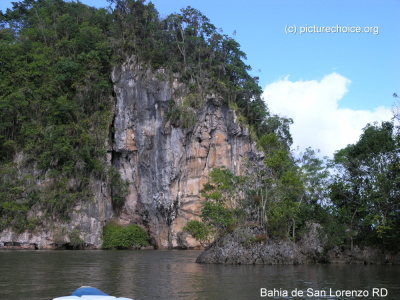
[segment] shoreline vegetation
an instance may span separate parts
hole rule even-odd
[[[172,85],[177,81],[186,87],[165,108],[165,127],[180,128],[190,135],[203,108],[207,105],[233,111],[235,122],[247,130],[262,156],[259,160],[250,158],[244,162],[244,174],[237,174],[223,166],[213,169],[201,191],[201,212],[188,222],[178,237],[184,246],[187,236],[195,239],[206,249],[197,260],[201,263],[268,264],[300,264],[310,262],[400,264],[400,131],[394,120],[400,120],[399,110],[393,110],[393,121],[366,124],[358,141],[336,152],[333,159],[319,157],[318,150],[307,148],[299,155],[294,155],[289,127],[293,120],[272,114],[261,97],[262,91],[257,78],[249,74],[251,68],[244,63],[246,56],[235,39],[223,34],[199,10],[189,7],[161,19],[153,3],[140,0],[110,0],[110,7],[97,9],[78,2],[66,2],[62,0],[22,0],[0,14],[0,209],[0,231],[9,240],[0,242],[0,249],[41,249],[40,243],[21,244],[12,237],[35,232],[53,230],[53,248],[90,249],[97,248],[86,242],[79,226],[56,230],[55,224],[69,224],[74,213],[84,203],[93,203],[95,181],[100,182],[101,191],[110,190],[111,214],[102,225],[103,248],[147,248],[154,245],[148,223],[148,212],[141,214],[142,220],[128,226],[113,227],[108,221],[121,215],[126,204],[130,183],[121,176],[114,161],[107,162],[107,144],[114,145],[116,97],[110,77],[113,68],[133,58],[142,70],[162,70],[154,80]],[[172,214],[161,205],[155,215]],[[179,200],[168,199],[178,206]],[[165,226],[171,226],[172,216]]]

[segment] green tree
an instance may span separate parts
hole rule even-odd
[[[304,185],[299,174],[298,168],[295,164],[295,161],[284,140],[279,137],[276,133],[273,132],[268,134],[264,134],[259,140],[258,146],[264,151],[265,155],[264,161],[265,167],[261,177],[260,192],[263,215],[270,235],[277,235],[283,238],[289,237],[290,231],[293,239],[295,238],[295,233],[299,220],[299,214],[302,208],[304,201]]]
[[[338,208],[340,218],[349,226],[360,243],[371,244],[379,244],[389,249],[398,249],[400,238],[400,233],[398,229],[400,224],[400,216],[399,212],[400,206],[400,158],[398,134],[392,122],[382,122],[382,124],[367,124],[358,142],[337,152],[334,159],[339,173],[335,178],[331,186],[331,201]]]
[[[400,102],[399,97],[397,93],[395,93],[394,92],[393,97],[397,99],[397,103],[396,101],[392,106],[392,109],[393,117],[399,121],[400,121]]]
[[[202,194],[206,199],[203,206],[201,216],[202,220],[206,226],[214,228],[217,239],[232,226],[241,220],[243,205],[243,194],[241,188],[242,188],[243,178],[239,176],[235,176],[230,170],[224,167],[214,169],[210,174],[210,182],[204,185],[202,190]]]
[[[320,151],[318,150],[314,150],[310,147],[300,154],[300,155],[296,162],[296,163],[299,168],[299,175],[300,175],[305,187],[305,200],[307,203],[312,205],[317,204],[326,205],[328,201],[328,197],[327,193],[330,176],[330,164],[327,158],[325,157],[322,159],[317,156]]]
[[[203,247],[206,247],[210,245],[212,237],[214,232],[213,227],[200,221],[196,220],[191,220],[183,227],[183,231],[186,232],[191,235],[197,240],[198,240]]]

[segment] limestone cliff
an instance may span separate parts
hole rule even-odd
[[[136,222],[148,228],[157,248],[186,247],[196,247],[198,243],[181,232],[187,221],[199,216],[201,200],[200,189],[208,179],[208,175],[213,168],[224,165],[238,175],[242,172],[244,159],[259,158],[263,155],[257,151],[255,143],[251,139],[249,130],[237,122],[235,112],[211,95],[203,100],[203,107],[197,113],[197,122],[193,128],[174,127],[166,117],[170,99],[181,104],[187,88],[175,78],[164,74],[162,70],[154,72],[144,70],[131,59],[121,66],[113,68],[112,79],[117,100],[115,112],[113,141],[109,148],[112,163],[119,171],[124,179],[130,181],[129,192],[120,220],[125,223]]]
[[[104,163],[113,166],[129,184],[129,191],[121,211],[115,211],[112,204],[112,186],[103,179],[91,178],[90,184],[87,188],[92,195],[91,201],[83,201],[74,207],[69,220],[61,220],[54,217],[43,217],[42,225],[35,230],[19,234],[10,230],[3,231],[0,235],[0,246],[47,249],[52,249],[70,243],[73,235],[78,233],[84,247],[101,248],[103,227],[111,220],[124,224],[136,223],[147,229],[152,237],[155,248],[190,248],[199,246],[197,241],[183,233],[182,229],[188,221],[199,217],[202,199],[199,191],[207,180],[210,172],[216,167],[225,166],[236,174],[241,174],[244,168],[243,164],[246,159],[262,160],[262,152],[258,151],[247,127],[240,124],[234,110],[229,109],[227,104],[214,95],[204,96],[201,108],[195,111],[196,121],[194,126],[183,127],[177,126],[168,120],[167,115],[171,98],[176,104],[182,104],[188,92],[187,86],[179,82],[176,75],[166,73],[162,70],[152,71],[143,68],[132,58],[120,66],[115,66],[111,74],[115,95],[114,117],[110,122],[108,139],[105,143],[108,153]],[[46,177],[37,180],[37,185],[44,186],[53,183]],[[29,212],[37,216],[44,213],[38,207]],[[73,180],[68,184],[74,184]]]

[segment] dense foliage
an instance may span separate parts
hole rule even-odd
[[[347,225],[351,233],[351,243],[355,242],[359,244],[380,244],[386,248],[399,250],[400,239],[400,137],[392,122],[382,122],[382,124],[369,124],[363,129],[363,133],[357,143],[350,145],[336,153],[334,161],[336,165],[338,174],[334,178],[330,188],[330,198],[336,209],[337,215],[341,222]]]
[[[13,225],[21,231],[40,221],[33,215],[30,221],[24,214],[37,203],[45,212],[45,216],[68,218],[68,213],[77,200],[90,200],[91,196],[88,185],[91,176],[107,176],[103,161],[105,150],[104,146],[107,135],[111,104],[111,86],[109,78],[110,66],[110,52],[107,41],[107,29],[111,19],[105,9],[95,9],[78,2],[50,1],[27,1],[14,3],[14,8],[0,14],[0,92],[0,167],[1,171],[0,186],[1,195],[0,204],[1,229],[7,225]],[[9,175],[16,172],[15,167],[22,168],[14,177]],[[11,162],[18,155],[18,165]]]
[[[103,243],[102,247],[105,249],[125,249],[133,247],[136,248],[140,248],[144,246],[148,246],[150,239],[148,233],[144,229],[137,225],[130,225],[125,227],[118,225],[113,224],[109,224],[104,228]]]

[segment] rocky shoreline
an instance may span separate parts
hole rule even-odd
[[[313,256],[305,253],[305,249],[294,243],[289,241],[278,241],[271,240],[266,243],[262,243],[256,244],[246,247],[231,245],[218,246],[214,244],[209,248],[203,251],[196,260],[197,263],[206,264],[242,264],[295,265],[313,263],[352,264],[369,264],[392,265],[400,265],[400,255],[397,253],[386,252],[379,249],[374,249],[369,247],[363,248],[356,247],[352,250],[347,250],[341,249],[337,246],[325,253],[318,254]],[[55,246],[51,248],[40,249],[37,244],[25,243],[12,242],[8,243],[0,243],[0,250],[11,250],[15,251],[22,250],[64,250],[73,249],[73,246],[64,245],[59,247]],[[99,249],[89,245],[84,245],[78,249],[91,250]],[[140,250],[146,250],[153,249],[153,247],[146,247]]]
[[[261,230],[257,228],[248,228],[236,230],[219,241],[215,242],[198,257],[196,263],[213,264],[262,264],[275,265],[279,264],[288,265],[295,265],[311,263],[333,263],[356,264],[381,264],[400,265],[400,254],[369,247],[360,248],[356,246],[351,249],[342,249],[336,246],[329,250],[326,250],[318,239],[316,232],[317,225],[313,224],[310,228],[310,234],[305,235],[304,238],[297,243],[288,240],[270,239],[259,238],[262,236]]]
[[[341,250],[337,246],[323,254],[318,255],[318,260],[315,257],[304,254],[303,249],[296,244],[289,241],[279,242],[271,241],[265,244],[255,245],[248,248],[240,247],[233,247],[227,246],[221,247],[214,245],[204,251],[196,260],[197,263],[212,264],[262,264],[275,265],[279,264],[294,265],[312,263],[354,264],[371,264],[394,265],[400,265],[400,255],[397,253],[386,252],[381,250],[368,247],[362,249],[357,247],[352,250]]]
[[[197,263],[206,264],[239,264],[295,265],[313,263],[354,264],[370,264],[393,265],[400,265],[400,253],[391,252],[376,248],[355,246],[351,249],[335,246],[327,251],[318,234],[318,224],[309,224],[307,233],[303,235],[302,239],[296,243],[289,240],[285,240],[274,238],[268,238],[264,233],[263,229],[256,226],[252,227],[240,227],[236,229],[231,233],[216,241],[201,253],[196,260]],[[64,250],[71,249],[90,250],[101,249],[91,244],[84,243],[78,247],[70,245],[66,243],[60,245],[53,243],[35,243],[27,240],[19,242],[0,242],[0,250]],[[154,245],[142,249],[154,249]],[[189,247],[180,249],[194,249]]]
[[[83,244],[77,247],[68,244],[57,245],[55,244],[48,246],[43,247],[39,244],[35,243],[6,242],[0,242],[0,251],[3,250],[66,250],[71,249],[89,250],[93,250],[98,249],[98,248],[91,244]]]

